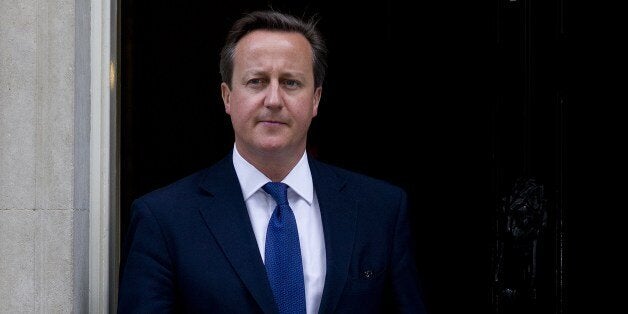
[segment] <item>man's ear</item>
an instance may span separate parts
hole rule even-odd
[[[313,113],[312,117],[313,117],[317,116],[318,108],[319,103],[321,98],[322,92],[322,85],[321,87],[317,87],[314,93],[313,102]]]
[[[230,115],[230,96],[231,92],[229,86],[224,82],[222,83],[221,84],[221,94],[223,101],[225,109],[225,112]]]

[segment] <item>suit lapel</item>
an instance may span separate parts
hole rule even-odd
[[[274,303],[272,293],[252,228],[235,170],[232,163],[231,153],[227,157],[210,169],[200,185],[206,191],[210,194],[201,205],[199,210],[206,224],[227,258],[246,287],[265,313],[277,313],[278,309]]]
[[[325,241],[327,269],[324,288],[319,313],[332,313],[337,305],[346,283],[349,266],[353,249],[357,217],[357,201],[347,196],[343,191],[346,182],[340,178],[327,166],[309,158],[310,166],[317,197],[319,201]]]

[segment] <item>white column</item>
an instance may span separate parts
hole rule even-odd
[[[76,80],[89,70],[88,64],[77,58],[88,46],[84,44],[87,35],[82,22],[77,19],[77,9],[85,7],[74,0],[2,0],[0,4],[0,297],[0,313],[28,312],[43,313],[60,313],[81,312],[86,310],[87,267],[87,246],[85,241],[88,221],[88,205],[84,184],[89,176],[87,161],[89,140],[85,133],[89,124],[89,99],[88,86]]]
[[[116,30],[110,21],[117,2],[110,0],[0,0],[0,313],[107,313],[114,309],[108,305],[114,298],[112,281],[116,259],[115,237],[111,237],[111,221],[115,222],[116,185],[114,150],[116,146],[115,125],[115,74],[115,45],[110,44]]]

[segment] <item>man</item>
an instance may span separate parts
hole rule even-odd
[[[326,64],[326,47],[313,22],[307,22],[276,12],[254,12],[243,17],[234,24],[221,55],[221,91],[226,113],[230,115],[235,135],[234,149],[227,157],[213,166],[135,200],[125,250],[119,296],[119,313],[193,312],[200,313],[370,313],[386,312],[423,313],[409,240],[405,195],[402,190],[383,182],[333,167],[313,160],[306,153],[307,134],[311,121],[317,114]]]

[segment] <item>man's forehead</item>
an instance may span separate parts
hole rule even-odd
[[[310,54],[312,53],[312,48],[308,40],[301,33],[295,32],[260,30],[256,30],[247,34],[238,41],[235,47],[235,53],[248,50],[260,50],[274,48],[282,48],[298,50],[294,52],[301,54],[305,53]]]
[[[245,75],[258,74],[265,74],[281,72],[282,76],[290,75],[297,76],[310,75],[313,71],[313,63],[311,46],[305,37],[299,33],[293,32],[280,32],[256,31],[246,35],[236,46],[234,57],[234,66],[237,71]]]

